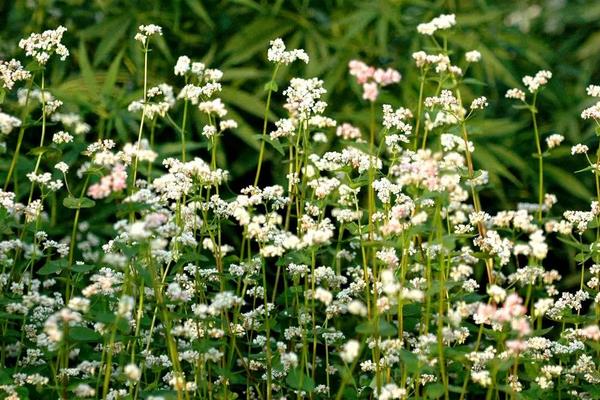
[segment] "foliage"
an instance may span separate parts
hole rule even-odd
[[[281,398],[339,399],[599,398],[600,316],[600,147],[596,139],[600,117],[600,86],[590,85],[595,77],[598,6],[586,2],[386,1],[199,1],[145,2],[53,0],[0,4],[0,99],[0,185],[0,398],[190,399]]]

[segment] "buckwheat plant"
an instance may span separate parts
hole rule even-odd
[[[368,126],[355,126],[328,116],[325,83],[317,77],[277,77],[282,65],[310,60],[304,49],[287,50],[282,38],[272,40],[266,56],[274,67],[266,86],[266,104],[253,185],[233,188],[231,173],[219,166],[221,138],[238,128],[220,97],[223,73],[185,55],[178,58],[167,84],[147,75],[153,41],[164,32],[158,25],[141,25],[135,37],[143,53],[141,97],[127,107],[139,125],[131,132],[132,142],[122,143],[105,132],[97,137],[74,103],[55,97],[44,70],[48,62],[66,61],[69,51],[61,43],[65,28],[32,35],[18,44],[35,62],[28,71],[18,60],[0,61],[0,86],[5,100],[0,117],[0,139],[11,156],[0,197],[0,397],[8,399],[342,399],[600,399],[600,165],[600,147],[594,157],[585,143],[572,146],[572,154],[585,156],[590,166],[579,172],[594,173],[597,196],[587,209],[553,213],[557,197],[543,191],[543,157],[565,140],[558,133],[547,137],[545,152],[537,125],[537,95],[552,75],[547,70],[522,80],[533,99],[520,89],[511,89],[505,96],[520,100],[531,113],[538,161],[539,187],[537,203],[490,214],[478,194],[488,186],[488,174],[476,166],[470,133],[472,121],[485,118],[487,98],[465,89],[469,65],[482,61],[480,52],[452,49],[450,34],[458,19],[446,14],[416,27],[427,50],[412,54],[419,77],[416,104],[380,104],[380,90],[402,90],[401,72],[352,60],[348,72],[362,89],[362,98],[345,99],[370,109]],[[574,249],[581,272],[578,291],[563,291],[548,236]],[[164,127],[180,137],[179,157],[166,157],[157,151],[155,127]],[[261,171],[268,151],[270,161],[285,168],[285,181],[269,182]],[[600,124],[600,102],[582,111],[582,118]],[[39,146],[21,155],[25,134],[39,141]],[[285,111],[271,124],[271,102],[280,102]],[[186,146],[190,138],[202,141],[207,151],[201,154]],[[600,98],[600,87],[591,85],[587,94]],[[189,122],[203,121],[197,132]],[[276,80],[288,81],[281,91]]]

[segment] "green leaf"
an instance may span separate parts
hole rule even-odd
[[[99,341],[103,337],[99,333],[90,328],[79,326],[70,327],[68,333],[68,337],[74,341],[87,342]]]
[[[128,17],[123,17],[114,20],[116,24],[110,32],[111,33],[102,35],[102,39],[98,45],[94,58],[93,65],[97,67],[99,65],[106,59],[108,58],[115,47],[121,42],[122,42],[125,35],[128,30],[130,18]]]
[[[378,329],[373,320],[359,324],[355,329],[356,332],[361,334],[368,335],[372,335],[378,332],[380,336],[385,337],[394,336],[397,332],[397,328],[390,323],[380,318]]]
[[[93,270],[96,266],[92,264],[74,264],[71,268],[74,272],[81,273],[89,272],[89,271]]]
[[[267,142],[278,152],[283,156],[285,156],[285,151],[281,143],[278,139],[273,139],[268,135],[266,135],[264,139]],[[263,135],[258,135],[259,138]]]
[[[435,399],[439,398],[444,395],[445,392],[444,385],[440,383],[434,383],[427,385],[425,388],[425,395],[428,397],[426,398]]]
[[[61,150],[57,148],[48,146],[38,146],[40,147],[35,147],[29,150],[28,155],[39,156],[44,156],[44,158],[51,160],[55,160],[60,158],[62,154]]]
[[[80,40],[79,44],[79,48],[77,53],[80,70],[89,94],[93,99],[97,99],[98,89],[95,73],[90,63],[84,41]]]
[[[71,196],[67,196],[63,201],[63,205],[68,208],[72,209],[91,208],[95,206],[95,201],[87,197],[77,198]]]
[[[311,392],[315,386],[314,382],[311,377],[304,373],[298,368],[290,371],[286,378],[286,382],[291,388],[299,390],[303,390],[307,392]]]
[[[195,14],[203,20],[209,28],[214,29],[215,25],[211,18],[206,9],[200,0],[185,0],[186,3],[194,14]]]
[[[266,104],[257,97],[252,95],[247,92],[237,89],[223,87],[221,94],[223,101],[228,103],[259,118],[264,118]],[[269,112],[268,120],[275,120],[276,118],[272,112]]]
[[[547,176],[551,177],[555,183],[563,188],[568,193],[583,200],[588,201],[592,197],[592,193],[590,191],[581,181],[577,179],[570,173],[566,172],[562,169],[551,165],[545,165],[544,169]]]
[[[419,371],[419,362],[417,356],[413,353],[405,349],[401,349],[399,355],[406,368],[407,371],[410,375]]]
[[[115,58],[111,64],[107,72],[105,80],[102,89],[102,93],[107,96],[114,88],[116,82],[122,59],[123,55],[123,51],[121,51]]]
[[[52,260],[54,261],[47,262],[44,266],[40,268],[37,272],[38,275],[48,275],[59,272],[67,266],[67,264],[66,260]]]
[[[273,80],[271,80],[264,85],[264,90],[268,92],[269,91],[276,92],[278,91],[278,87],[277,83]]]
[[[474,78],[464,78],[462,82],[468,85],[481,86],[488,86],[488,84],[484,82]]]

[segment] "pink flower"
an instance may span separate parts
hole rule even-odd
[[[111,176],[112,178],[112,190],[117,191],[124,190],[127,185],[126,178],[127,180],[127,173],[124,166],[121,164],[117,164],[113,169]]]
[[[376,83],[372,82],[368,83],[364,83],[363,86],[363,99],[373,102],[375,101],[378,95],[378,87]]]
[[[511,321],[511,326],[512,330],[518,333],[520,337],[528,335],[531,333],[531,327],[528,320],[525,318],[516,318]]]
[[[110,185],[110,176],[102,177],[100,182],[92,185],[88,189],[88,196],[94,199],[100,199],[105,198],[109,196],[111,192]]]
[[[382,69],[381,68],[377,69],[358,60],[351,60],[348,65],[350,75],[355,76],[358,84],[363,85],[363,98],[372,102],[374,102],[378,96],[379,86],[383,87],[400,81],[401,77],[400,73],[392,68]]]
[[[478,307],[477,312],[473,315],[474,319],[477,324],[491,324],[494,319],[495,319],[497,310],[496,306],[488,304],[480,303]]]
[[[510,340],[506,342],[506,347],[512,352],[517,354],[522,352],[526,350],[527,349],[527,345],[525,341],[521,340]]]
[[[590,325],[580,330],[580,332],[579,332],[581,336],[587,339],[596,341],[600,341],[600,329],[598,325]]]
[[[375,72],[374,68],[367,65],[363,62],[358,60],[351,60],[349,63],[350,74],[356,77],[358,83],[363,84],[367,82],[369,78],[372,78]]]
[[[100,199],[108,197],[113,192],[117,192],[125,189],[127,185],[127,173],[124,166],[121,164],[116,164],[110,174],[101,178],[100,182],[92,185],[88,189],[88,196],[94,199]]]
[[[508,295],[504,303],[503,308],[510,316],[515,317],[521,316],[526,314],[527,310],[522,304],[522,299],[517,293],[513,293]]]
[[[385,70],[381,69],[377,69],[374,74],[373,77],[376,82],[382,86],[386,86],[394,83],[398,83],[401,79],[401,76],[399,72],[391,68]]]
[[[157,228],[167,222],[168,218],[165,214],[161,213],[151,213],[146,216],[146,226],[150,228]]]

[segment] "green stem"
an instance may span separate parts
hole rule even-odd
[[[280,65],[276,64],[269,86],[268,90],[267,99],[264,116],[263,125],[263,129],[261,139],[261,143],[260,147],[256,173],[254,181],[254,186],[257,186],[260,176],[264,155],[266,140],[267,129],[268,121],[268,117],[270,108],[271,98],[275,81],[276,75],[278,71]]]
[[[535,140],[538,162],[538,217],[538,221],[541,222],[542,220],[542,212],[544,196],[544,191],[543,187],[544,185],[543,160],[543,156],[541,147],[540,136],[538,128],[536,115],[537,113],[536,105],[537,95],[537,91],[533,98],[533,103],[530,109],[531,114],[533,122]]]
[[[46,126],[46,109],[45,104],[46,106],[45,97],[45,70],[42,70],[41,87],[42,115],[42,126],[40,142],[40,147],[43,147],[45,138]],[[41,151],[37,158],[33,174],[37,174],[40,165],[42,154]],[[28,204],[30,204],[33,198],[34,182],[31,182]]]
[[[24,109],[21,114],[21,124],[18,136],[17,143],[6,178],[4,186],[4,191],[6,191],[8,187],[16,166],[19,156],[21,147],[23,140],[26,127],[26,119],[29,114],[30,96],[31,90],[33,83],[33,76],[28,82]]]
[[[182,123],[181,130],[181,134],[182,156],[182,161],[185,162],[186,160],[186,143],[185,132],[187,116],[188,108],[188,101],[187,98],[184,102],[184,107]]]
[[[145,118],[145,114],[147,99],[147,81],[148,59],[148,53],[149,51],[147,41],[144,47],[144,71],[143,94],[143,101],[142,114],[140,123],[139,127],[137,143],[137,152],[139,153],[140,148]],[[138,165],[138,158],[136,153],[135,157],[132,176],[132,185],[129,191],[134,192],[136,179],[137,175]]]
[[[414,145],[414,149],[416,152],[418,145],[418,138],[421,120],[422,114],[422,106],[424,90],[425,74],[427,72],[423,71],[420,77],[420,83],[417,113],[416,124],[415,128]]]
[[[76,241],[76,236],[80,214],[80,208],[77,208],[75,214],[71,235],[69,246],[69,254],[68,263],[66,271],[67,277],[65,293],[66,299],[67,304],[70,298],[71,274],[71,268],[73,264],[74,252],[75,245]],[[80,203],[83,198],[85,194],[89,180],[90,175],[88,174],[84,183],[80,196]]]

